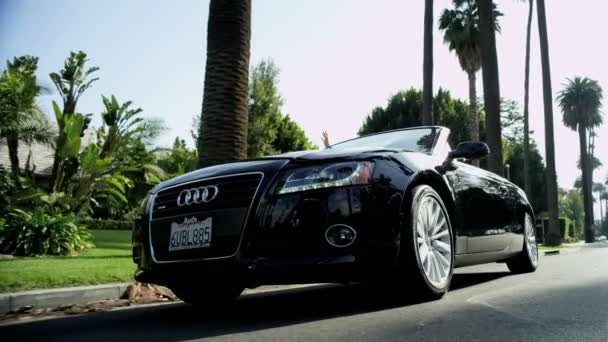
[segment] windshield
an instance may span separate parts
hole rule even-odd
[[[426,153],[430,153],[437,136],[439,132],[439,128],[429,128],[409,129],[371,135],[362,137],[336,144],[329,148],[335,149],[368,148],[377,148],[398,149]]]

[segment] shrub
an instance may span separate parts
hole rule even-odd
[[[14,194],[16,191],[16,184],[14,181],[12,174],[7,171],[4,167],[0,165],[0,215],[3,216],[8,210],[11,203],[11,199],[10,194]]]
[[[65,215],[57,213],[51,215],[43,209],[37,208],[30,212],[14,209],[9,215],[4,226],[0,228],[0,253],[6,253],[21,256],[50,255],[74,255],[86,248],[94,247],[91,241],[91,235],[84,225],[78,222],[76,217],[71,214]]]
[[[118,220],[108,220],[86,219],[81,219],[79,222],[85,225],[90,229],[97,230],[127,230],[131,231],[134,227],[134,221]]]

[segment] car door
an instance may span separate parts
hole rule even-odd
[[[453,161],[459,181],[456,187],[458,201],[457,206],[462,215],[462,230],[467,239],[467,253],[475,253],[499,251],[508,247],[511,237],[508,233],[513,223],[515,210],[509,183],[503,178],[477,167],[458,161]]]

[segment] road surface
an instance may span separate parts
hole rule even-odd
[[[3,341],[177,341],[206,339],[228,341],[477,341],[608,341],[608,243],[585,247],[580,252],[543,257],[538,272],[526,275],[509,275],[505,264],[494,264],[458,269],[454,279],[452,289],[444,299],[435,302],[395,304],[379,295],[356,286],[303,289],[245,296],[238,301],[232,313],[218,316],[208,315],[202,310],[180,303],[151,307],[146,307],[0,326],[0,336]]]

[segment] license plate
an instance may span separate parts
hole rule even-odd
[[[210,247],[212,236],[212,218],[210,217],[200,221],[196,216],[184,218],[183,222],[172,222],[171,225],[170,241],[168,251],[175,251],[193,249]]]

